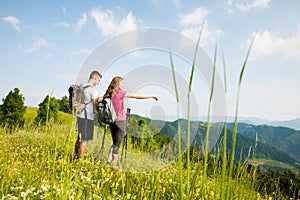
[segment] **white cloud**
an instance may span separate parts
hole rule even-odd
[[[134,29],[138,28],[137,27],[137,25],[136,20],[132,12],[127,13],[127,16],[122,19],[117,19],[117,18],[112,10],[109,10],[103,11],[99,9],[95,9],[91,10],[90,15],[95,21],[97,25],[98,29],[102,31],[105,36],[114,34]]]
[[[48,47],[52,45],[45,39],[43,38],[39,38],[37,39],[33,42],[32,46],[26,49],[25,50],[26,53],[31,53],[38,50],[43,47]]]
[[[211,28],[207,23],[205,23],[201,37],[201,44],[205,46],[206,45],[212,44],[217,42],[218,38],[223,35],[224,35],[224,32],[222,30],[218,29]],[[195,40],[195,42],[198,38],[201,30],[201,26],[197,26],[199,27],[194,27],[185,29],[181,32],[182,34]]]
[[[20,22],[21,21],[17,18],[12,16],[6,16],[8,17],[4,17],[0,20],[7,22],[11,24],[14,29],[20,32],[21,30],[19,26]]]
[[[281,56],[285,58],[299,58],[300,56],[300,25],[299,23],[297,33],[293,36],[286,38],[280,37],[273,34],[270,31],[266,30],[265,31],[261,33],[257,33],[254,43],[252,53],[252,58],[256,58],[264,56],[275,56],[273,55]],[[248,44],[251,43],[249,39]]]
[[[202,26],[204,26],[201,38],[201,41],[202,45],[206,45],[211,44],[216,42],[218,38],[224,34],[222,30],[215,28],[209,24],[208,25],[207,19],[206,21],[209,12],[205,9],[201,7],[199,8],[198,8],[194,11],[190,13],[183,15],[181,14],[179,17],[180,19],[179,23],[185,28],[180,32],[183,34],[195,40],[197,40],[198,37]],[[203,23],[205,19],[205,23],[203,24]]]
[[[182,14],[178,17],[180,17],[180,25],[184,26],[195,25],[200,25],[205,19],[208,14],[208,11],[201,7],[199,8],[198,8],[193,12],[188,14],[182,15]]]
[[[252,9],[257,8],[268,8],[270,4],[271,0],[254,0],[245,4],[234,3],[233,0],[228,0],[227,4],[228,6],[228,13],[234,13],[234,8],[235,8],[243,12],[247,12]]]
[[[227,11],[229,14],[233,14],[234,13],[233,6],[233,0],[228,0],[227,4],[228,8],[227,6]]]
[[[74,31],[77,32],[79,32],[84,25],[86,24],[87,20],[87,16],[85,12],[82,14],[82,16],[78,21],[75,26],[75,27]]]
[[[72,26],[68,23],[64,22],[57,22],[53,25],[56,27],[70,28]]]

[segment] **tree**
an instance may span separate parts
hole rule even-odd
[[[146,122],[145,119],[141,119],[138,121],[138,125],[141,127],[145,127],[146,126]]]
[[[8,95],[7,95],[5,99],[2,99],[3,103],[4,104],[0,106],[0,117],[1,121],[0,122],[2,126],[4,126],[8,127],[11,131],[17,127],[22,127],[24,124],[24,120],[25,122],[24,116],[26,109],[24,105],[24,101],[25,99],[18,88],[15,88],[14,91],[10,91]]]
[[[58,100],[60,108],[58,109],[61,111],[67,113],[72,114],[72,111],[70,105],[69,98],[66,96],[64,96],[60,99],[62,100]]]
[[[56,122],[58,118],[59,106],[58,100],[53,97],[50,97],[48,94],[43,101],[43,102],[39,104],[39,108],[37,112],[37,116],[35,119],[35,123],[44,125],[48,123],[51,119],[52,120],[55,122]]]

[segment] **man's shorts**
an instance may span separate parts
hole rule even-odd
[[[94,120],[87,119],[83,118],[77,117],[78,133],[78,138],[79,140],[83,140],[88,141],[86,140],[91,140],[93,139],[94,129]]]

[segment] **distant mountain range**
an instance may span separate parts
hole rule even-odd
[[[239,122],[237,132],[245,136],[261,142],[266,144],[271,145],[282,151],[286,153],[299,162],[300,162],[300,131],[295,130],[290,128],[282,127],[277,127],[266,125],[259,125],[257,126],[249,124],[244,123],[240,123]],[[234,124],[232,123],[227,124],[227,125],[229,129],[233,130]]]
[[[300,118],[292,119],[294,120],[276,121],[272,121],[259,118],[255,117],[239,117],[238,120],[240,122],[246,123],[254,125],[266,125],[278,127],[285,127],[297,130],[300,130]],[[230,117],[229,119],[228,117],[228,122],[234,122],[234,117]]]
[[[291,128],[296,130],[300,130],[300,118],[298,118],[291,120],[286,120],[278,121],[280,120],[274,121],[268,120],[257,117],[240,117],[239,115],[238,120],[238,122],[241,123],[245,123],[255,125],[268,125],[278,127],[284,127]],[[213,122],[224,122],[224,117],[216,116],[210,118],[210,120]],[[194,117],[190,119],[196,121],[201,121],[206,122],[207,120],[207,116],[201,116],[196,118]],[[234,122],[235,118],[234,116],[227,116],[227,122],[230,123]],[[167,121],[173,121],[178,118],[175,116],[167,116]]]
[[[235,158],[236,161],[240,161],[251,160],[252,158],[286,164],[292,168],[300,170],[300,131],[295,130],[290,128],[265,125],[256,125],[244,123],[239,123],[238,128],[236,141]],[[153,120],[145,118],[147,125],[153,124],[158,127],[162,134],[176,139],[177,133],[178,121],[176,120],[172,122],[160,120]],[[206,123],[197,121],[190,121],[191,135],[193,139],[192,144],[196,146],[200,146],[203,145],[206,131]],[[210,130],[213,140],[209,140],[214,142],[214,148],[210,150],[212,154],[223,149],[223,134],[222,123],[212,123]],[[227,123],[227,153],[229,154],[231,149],[233,129],[234,123]],[[180,128],[183,140],[186,142],[187,126],[188,122],[184,119],[180,119]],[[260,164],[265,167],[272,167],[265,163]],[[139,116],[134,116],[138,119],[143,118]]]

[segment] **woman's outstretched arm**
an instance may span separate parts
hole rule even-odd
[[[156,96],[151,96],[137,95],[126,95],[125,98],[129,98],[142,99],[148,99],[152,98],[156,100],[157,101],[158,101],[158,97]]]

